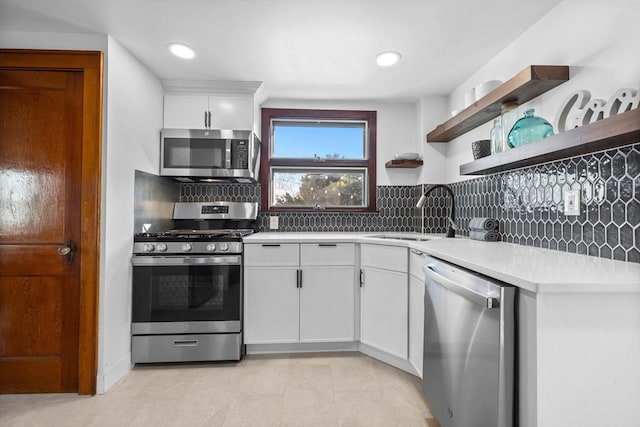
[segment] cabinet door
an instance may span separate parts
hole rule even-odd
[[[244,340],[246,344],[283,343],[297,342],[299,334],[299,294],[297,286],[297,268],[287,267],[259,268],[245,267],[244,290]]]
[[[254,108],[252,96],[244,97],[216,97],[210,96],[208,107],[211,114],[211,129],[253,130]]]
[[[171,128],[196,129],[205,129],[205,114],[208,110],[208,96],[204,95],[164,95],[164,128]]]
[[[361,341],[370,346],[407,360],[408,334],[408,291],[407,274],[398,272],[363,267],[364,279],[361,294]]]
[[[409,360],[422,378],[424,328],[424,298],[425,286],[424,279],[411,275],[409,279]]]
[[[323,342],[354,341],[354,297],[355,293],[354,268],[345,266],[340,267],[332,266],[326,267],[307,267],[302,269],[302,278],[300,292],[300,342]]]

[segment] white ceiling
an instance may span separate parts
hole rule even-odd
[[[262,81],[267,94],[274,98],[352,100],[415,100],[422,96],[447,94],[498,53],[557,4],[560,0],[440,0],[67,0],[0,0],[0,30],[11,31],[92,33],[110,34],[162,79],[218,81]],[[168,52],[166,45],[174,41],[184,42],[196,49],[196,59],[189,61],[178,59]],[[380,68],[375,63],[376,53],[393,49],[402,55],[401,63],[391,68]]]

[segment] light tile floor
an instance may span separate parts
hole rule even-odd
[[[359,353],[327,353],[247,356],[239,363],[152,365],[137,367],[105,394],[89,397],[65,394],[37,395],[0,395],[0,426],[84,426],[296,426],[340,426],[393,427],[432,426],[436,424],[420,391],[421,383],[418,378]]]

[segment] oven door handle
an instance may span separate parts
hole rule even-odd
[[[171,266],[196,265],[241,265],[241,256],[217,256],[213,257],[209,256],[199,257],[169,257],[147,256],[134,256],[132,259],[132,266],[148,266],[152,265]]]

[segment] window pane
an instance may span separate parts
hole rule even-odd
[[[362,169],[340,170],[306,169],[274,169],[272,171],[272,179],[271,206],[276,207],[355,207],[360,208],[367,205],[365,198],[366,180],[366,171]]]
[[[311,159],[315,158],[332,159],[366,159],[366,122],[361,122],[293,121],[275,120],[272,122],[273,136],[272,158],[288,158]]]

